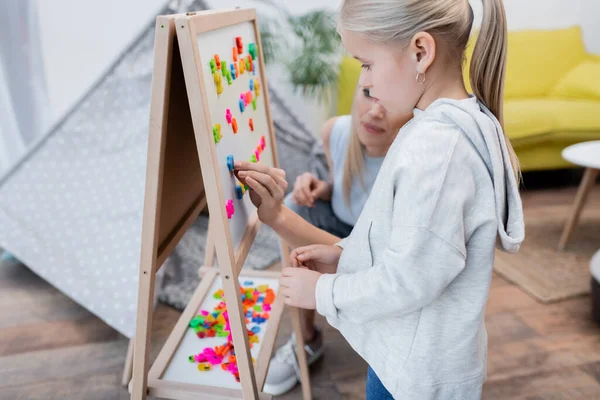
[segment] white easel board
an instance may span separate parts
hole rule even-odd
[[[227,155],[233,155],[235,160],[249,160],[263,135],[265,139],[267,148],[260,154],[260,163],[274,167],[273,155],[265,103],[264,85],[261,79],[260,64],[256,58],[253,62],[253,72],[240,73],[230,86],[223,80],[223,93],[217,94],[209,62],[215,55],[219,55],[221,62],[226,61],[227,68],[230,72],[233,61],[232,49],[236,47],[236,38],[242,38],[243,52],[237,56],[238,60],[248,58],[248,46],[257,42],[252,21],[238,24],[200,33],[197,38],[199,52],[202,63],[204,80],[207,88],[207,98],[212,124],[221,124],[222,138],[216,145],[217,157],[221,181],[225,197],[233,200],[235,212],[228,222],[234,248],[238,248],[255,210],[247,194],[241,201],[236,198],[235,188],[238,181],[230,172],[227,165]],[[239,105],[240,95],[250,91],[250,80],[259,82],[259,97],[255,96],[256,90],[251,91],[257,106],[255,111],[250,103],[241,113]],[[231,110],[231,116],[237,121],[238,131],[235,135],[231,125],[226,121],[226,109]],[[250,130],[249,119],[253,121],[254,131]]]

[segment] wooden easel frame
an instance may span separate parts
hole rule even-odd
[[[196,66],[202,65],[196,40],[199,33],[250,21],[254,27],[264,102],[268,120],[270,144],[274,166],[278,166],[274,129],[268,105],[268,91],[259,31],[254,9],[210,11],[157,17],[146,180],[141,247],[138,304],[133,360],[132,399],[143,400],[148,395],[178,399],[207,398],[220,398],[268,399],[272,396],[260,392],[265,380],[283,308],[282,299],[278,294],[272,308],[269,326],[275,327],[266,333],[256,363],[256,368],[252,364],[240,296],[238,277],[260,224],[256,212],[251,217],[247,229],[235,254],[224,208],[223,192],[218,174],[215,144],[212,138],[211,122],[202,70]],[[161,378],[198,308],[219,273],[221,276],[226,299],[236,299],[235,303],[228,301],[227,308],[240,377],[241,390],[204,386],[165,380]],[[210,212],[210,225],[207,255],[216,253],[220,268],[206,268],[203,278],[149,372],[148,368],[155,274],[187,230],[207,204]],[[311,399],[307,364],[303,347],[298,310],[294,309],[293,318],[299,346],[297,350],[301,367],[304,398]],[[280,272],[244,271],[244,276],[279,277]]]

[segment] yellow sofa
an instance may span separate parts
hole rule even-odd
[[[524,171],[555,169],[572,166],[561,157],[561,151],[566,147],[577,142],[600,139],[600,57],[586,52],[579,26],[565,29],[517,31],[509,31],[505,99],[505,128],[516,151]],[[343,58],[340,67],[337,110],[338,114],[346,114],[350,112],[355,87],[360,71],[360,64],[352,58]],[[465,74],[468,90],[468,67],[472,50],[473,39],[467,51],[467,61],[465,65]]]

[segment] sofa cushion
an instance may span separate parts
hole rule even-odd
[[[512,31],[508,32],[508,45],[505,98],[523,98],[542,97],[548,94],[563,76],[587,57],[580,27],[550,30],[532,30]],[[476,33],[469,42],[466,54],[467,61],[464,67],[465,82],[469,81],[468,72],[476,37]],[[472,92],[470,85],[467,85],[470,92]]]
[[[592,100],[596,100],[600,101],[600,61],[584,61],[567,73],[552,90],[550,96],[561,98],[572,98]]]
[[[581,132],[600,131],[600,101],[555,99],[543,98],[536,99],[508,100],[504,102],[504,111],[505,129],[510,139],[515,140],[529,138],[538,135],[545,135],[559,133],[563,135],[569,132]]]
[[[341,60],[338,78],[337,97],[337,115],[343,115],[350,114],[353,102],[355,92],[361,70],[361,64],[357,59],[346,56]]]

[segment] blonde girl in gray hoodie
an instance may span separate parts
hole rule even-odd
[[[518,189],[518,161],[504,132],[502,104],[506,58],[507,33],[504,8],[501,0],[483,0],[484,15],[470,68],[470,78],[474,94],[468,94],[463,83],[462,64],[473,21],[473,12],[467,0],[344,0],[341,8],[339,30],[346,49],[364,65],[359,85],[368,88],[372,97],[391,115],[405,115],[414,111],[414,118],[403,127],[390,147],[361,214],[350,236],[333,246],[317,245],[297,248],[293,253],[293,266],[284,269],[280,282],[285,304],[316,310],[341,332],[355,350],[368,362],[367,399],[479,399],[486,374],[487,337],[484,321],[496,246],[508,252],[517,252],[524,236],[523,214]],[[263,191],[260,183],[250,178],[248,183],[253,190]]]

